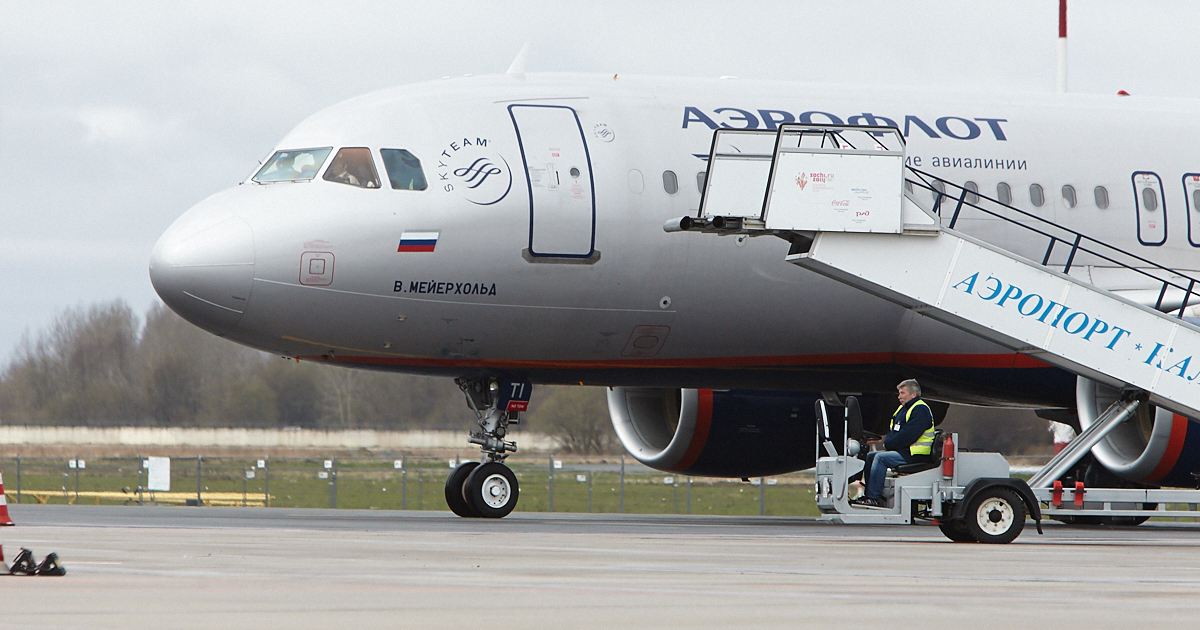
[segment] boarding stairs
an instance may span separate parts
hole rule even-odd
[[[786,261],[872,294],[995,343],[1125,392],[1084,435],[1093,445],[1146,401],[1190,418],[1200,418],[1200,328],[1184,316],[1189,305],[1200,302],[1198,279],[959,185],[907,166],[904,137],[893,127],[782,124],[776,131],[717,130],[714,135],[699,214],[667,222],[666,231],[697,231],[744,237],[777,236],[792,243]],[[1142,303],[1088,282],[1090,275],[1078,273],[1085,267],[1116,271],[1158,291],[1153,303]],[[1040,262],[961,232],[960,223],[998,233],[1021,233],[1021,244],[1045,243]],[[1088,452],[1079,439],[1077,452],[1052,463],[1061,472]],[[1058,478],[1047,470],[1043,486]]]

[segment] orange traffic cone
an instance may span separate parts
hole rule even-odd
[[[6,497],[4,493],[2,477],[2,470],[0,470],[0,526],[11,526],[15,525],[9,515],[7,507]]]

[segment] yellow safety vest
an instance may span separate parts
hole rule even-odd
[[[909,448],[910,456],[927,455],[931,455],[936,430],[934,425],[931,422],[931,426]],[[918,406],[923,406],[929,411],[932,419],[932,411],[923,400],[919,399],[909,407],[904,419],[906,424],[911,418],[912,411]],[[892,431],[898,431],[902,428],[896,417],[904,406],[903,404],[893,413],[891,428]]]

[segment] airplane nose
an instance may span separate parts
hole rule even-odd
[[[153,286],[163,301],[180,316],[198,326],[217,334],[224,334],[236,327],[247,306],[252,287],[254,267],[254,241],[252,229],[243,219],[233,214],[206,215],[206,213],[193,211],[186,214],[174,223],[159,240],[152,253],[149,272]]]

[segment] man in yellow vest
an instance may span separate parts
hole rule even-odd
[[[883,495],[883,488],[887,470],[906,464],[928,460],[931,455],[935,432],[933,415],[928,405],[922,400],[920,387],[916,380],[910,378],[900,383],[897,387],[900,406],[893,415],[889,431],[883,440],[885,450],[868,453],[865,460],[864,477],[867,481],[864,496],[851,502],[856,505],[871,507],[887,507]]]

